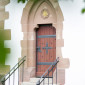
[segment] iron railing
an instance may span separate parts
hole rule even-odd
[[[59,61],[59,56],[52,64],[45,72],[37,82],[36,85],[45,85],[45,79],[48,79],[48,82],[47,80],[46,85],[50,85],[49,84],[52,85],[53,85],[53,75],[53,71],[56,70],[56,85],[57,83],[57,64]],[[51,78],[52,79],[52,83],[50,84],[49,80]],[[52,72],[51,76],[52,75],[50,78],[50,72],[51,74]]]
[[[2,83],[2,85],[19,85],[20,79],[19,78],[21,78],[21,82],[23,82],[23,78],[24,78],[24,63],[26,61],[26,56],[23,57],[0,81]],[[21,71],[18,70],[20,69]],[[19,75],[20,73],[21,75]],[[21,68],[21,69],[20,68]]]

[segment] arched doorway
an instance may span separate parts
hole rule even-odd
[[[42,28],[44,27],[42,26],[47,27],[48,24],[51,24],[48,26],[54,27],[56,28],[56,32],[52,37],[55,37],[54,35],[56,35],[56,40],[55,44],[56,42],[56,55],[55,53],[56,58],[59,57],[59,62],[57,68],[57,83],[60,84],[64,85],[65,81],[65,69],[69,67],[69,59],[67,58],[63,58],[62,55],[62,51],[61,49],[64,45],[64,40],[62,35],[63,27],[63,19],[64,21],[63,15],[57,0],[37,0],[36,4],[34,1],[36,0],[29,0],[24,9],[23,10],[22,20],[21,20],[23,35],[23,40],[21,41],[22,51],[22,56],[26,55],[27,57],[25,65],[25,71],[24,69],[25,73],[24,71],[25,76],[24,80],[27,81],[29,81],[31,77],[36,77],[36,75],[35,74],[41,72],[40,76],[46,69],[45,68],[42,72],[42,69],[38,72],[38,70],[36,73],[36,67],[39,67],[37,66],[39,65],[36,66],[36,63],[41,64],[43,64],[42,62],[44,62],[44,64],[49,64],[51,63],[49,62],[53,62],[53,60],[48,62],[48,61],[42,61],[40,62],[41,61],[36,62],[36,56],[37,58],[36,53],[37,55],[36,51],[36,47],[39,52],[38,54],[39,54],[40,55],[39,53],[43,52],[42,51],[46,54],[43,55],[42,56],[49,54],[49,51],[53,48],[51,44],[50,46],[48,42],[44,42],[44,45],[36,45],[36,41],[40,42],[42,40],[41,39],[43,40],[43,38],[39,38],[39,37],[44,37],[40,35],[39,36],[38,38],[36,38],[36,33],[35,31],[36,27],[38,32],[41,28]],[[54,70],[53,74],[55,78],[56,77],[55,72]],[[44,65],[41,65],[40,69],[41,68],[42,68],[42,66],[46,68],[46,66]],[[41,35],[43,33],[43,29],[41,33],[40,31]],[[45,60],[43,56],[43,59],[41,58],[39,59]],[[44,38],[46,41],[47,39],[48,38]],[[40,41],[36,40],[37,39],[41,40]],[[45,32],[48,33],[48,31]],[[48,57],[51,58],[51,57],[52,56]],[[49,65],[47,65],[48,68]],[[53,40],[48,40],[51,41]],[[44,57],[47,58],[46,56]],[[55,61],[55,56],[54,59]],[[43,35],[45,35],[44,33]],[[49,33],[48,35],[50,35]],[[50,37],[49,39],[51,39]],[[51,49],[48,49],[49,48]],[[54,56],[54,53],[53,54]]]
[[[43,25],[39,25],[39,27],[36,31],[36,59],[37,57],[36,62],[36,76],[38,77],[42,76],[47,69],[48,67],[49,69],[49,67],[56,58],[56,29],[51,25],[53,24],[41,24]],[[51,77],[51,74],[50,75]]]

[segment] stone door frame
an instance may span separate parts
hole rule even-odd
[[[21,20],[22,28],[23,36],[23,40],[21,42],[22,52],[21,50],[22,55],[21,53],[22,56],[27,56],[26,62],[25,65],[26,70],[25,68],[26,73],[25,71],[26,75],[25,76],[28,74],[29,76],[28,80],[30,77],[35,77],[36,67],[36,36],[35,29],[39,28],[38,25],[39,24],[52,24],[52,26],[56,28],[56,58],[58,57],[60,58],[60,62],[58,63],[58,67],[59,71],[61,69],[63,70],[58,72],[61,72],[59,73],[63,75],[63,80],[62,82],[60,78],[59,81],[59,82],[64,83],[65,81],[64,82],[65,76],[65,68],[68,68],[69,66],[69,60],[67,58],[63,58],[62,55],[61,47],[65,46],[64,45],[64,41],[62,36],[63,24],[63,15],[61,11],[60,7],[57,1],[58,0],[39,0],[35,5],[34,7],[34,0],[29,0],[24,9],[23,10],[22,18]],[[43,8],[49,11],[49,13],[53,14],[52,15],[45,19],[44,16],[42,19],[40,11],[44,9]],[[25,80],[26,81],[29,81],[27,80],[26,79],[25,77]],[[39,20],[40,18],[40,22]]]

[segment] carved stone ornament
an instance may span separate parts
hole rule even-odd
[[[41,12],[41,17],[45,19],[49,17],[49,11],[47,9],[43,9]]]

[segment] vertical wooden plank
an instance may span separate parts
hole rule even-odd
[[[40,62],[40,52],[39,51],[37,52],[38,54],[37,56],[38,60],[37,62]],[[38,38],[37,47],[40,47],[40,38]],[[40,65],[37,65],[38,71],[37,74],[40,74],[38,72],[40,72],[40,68],[41,70]],[[38,37],[40,34],[40,30],[39,28],[37,34],[38,32]]]
[[[47,62],[50,62],[51,58],[50,60],[51,51],[50,50],[52,49],[48,49],[49,57],[49,61]],[[47,39],[49,39],[48,46],[48,47],[52,47],[50,45],[50,38]],[[47,35],[50,35],[50,25],[48,29],[49,29],[49,34]],[[49,64],[48,67],[50,66]],[[50,72],[49,75],[50,77]]]
[[[36,43],[36,47],[38,47],[38,45],[39,41],[37,37],[39,35],[38,31],[39,32],[37,28],[36,33],[36,39],[37,39]],[[36,63],[39,61],[38,54],[39,56],[38,51],[36,51],[37,53],[37,59]],[[38,70],[39,72],[39,66],[37,64],[36,70],[37,68],[36,72],[37,70],[36,75],[37,75]]]
[[[42,44],[41,48],[42,50],[42,54],[41,52],[42,56],[41,59],[43,63],[44,61],[44,55],[43,57],[44,52],[42,48],[43,48],[43,38],[41,38],[42,40],[41,44]],[[44,72],[44,67],[45,66],[41,65],[42,70],[41,71],[41,76]],[[42,31],[41,35],[44,35],[44,30],[42,25],[42,29],[41,29]]]
[[[39,75],[41,75],[42,69],[41,65],[39,65],[40,67],[40,71]],[[39,55],[40,61],[38,62],[42,62],[41,55],[41,51],[40,53],[40,57]],[[41,33],[42,29],[42,27],[41,25],[39,31],[40,29],[40,36],[42,32]],[[41,49],[41,38],[39,38],[40,42],[39,46],[40,46]]]
[[[42,43],[43,39],[41,37],[41,41],[40,46],[42,51],[41,54],[41,62],[43,62],[43,58],[42,55],[43,57],[43,53],[42,46],[43,48]],[[41,66],[41,74],[42,76],[43,69],[43,65],[39,65]],[[41,35],[43,35],[43,28],[42,25],[40,31],[41,29]]]
[[[53,53],[53,38],[51,36],[50,41],[50,47],[52,47],[52,49],[50,49],[50,62],[53,62],[53,56],[54,58]],[[50,35],[53,35],[53,30],[51,25],[50,28]],[[51,71],[50,76],[52,76],[52,72]]]
[[[50,61],[49,58],[50,49],[48,49],[47,60],[48,63]],[[49,28],[50,26],[48,24],[47,29],[47,35],[49,35]],[[47,39],[48,47],[50,46],[50,42],[48,37]],[[47,67],[48,69],[49,65],[47,65]],[[46,69],[46,70],[47,70],[47,69]]]
[[[46,53],[45,49],[43,49],[44,51],[44,62],[46,62]],[[44,48],[46,45],[46,39],[44,37]],[[42,35],[45,35],[46,29],[45,31],[45,27],[43,27],[44,31],[44,34]],[[45,73],[46,66],[45,64],[44,67],[44,71]]]
[[[53,48],[53,53],[55,57],[54,58],[55,61],[56,57],[56,36],[53,40],[54,45]],[[56,30],[53,26],[53,34],[56,35]],[[53,73],[55,69],[56,71],[56,66],[53,70]]]

